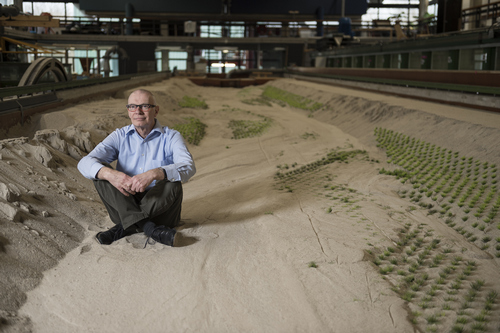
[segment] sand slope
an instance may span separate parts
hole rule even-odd
[[[403,185],[393,177],[377,173],[381,167],[389,168],[383,150],[376,147],[374,127],[389,128],[491,163],[500,163],[500,156],[495,144],[500,138],[498,115],[461,109],[285,79],[270,84],[326,105],[313,113],[274,103],[267,105],[257,101],[262,91],[259,86],[242,90],[197,87],[185,79],[174,79],[146,87],[155,92],[160,106],[159,122],[170,127],[193,116],[209,126],[200,146],[189,146],[199,171],[184,188],[182,247],[172,248],[157,244],[144,246],[146,237],[138,234],[103,247],[92,240],[95,233],[112,225],[90,182],[77,174],[76,160],[114,129],[129,123],[124,108],[127,92],[109,99],[87,103],[37,117],[28,127],[12,129],[8,136],[36,138],[1,141],[0,180],[8,189],[0,200],[0,221],[3,294],[1,306],[4,331],[79,332],[379,332],[450,331],[458,317],[469,315],[468,328],[475,322],[484,323],[486,330],[495,331],[499,324],[499,299],[488,312],[486,322],[475,321],[489,292],[500,289],[498,280],[499,266],[493,250],[483,251],[433,215],[400,196]],[[426,264],[445,249],[451,249],[440,265],[421,265],[415,273],[416,280],[428,276],[411,300],[403,299],[402,275],[395,274],[397,269],[407,270],[416,254],[405,256],[406,247],[402,246],[391,256],[400,261],[393,273],[382,274],[373,262],[387,247],[396,248],[403,232],[422,235],[424,247],[439,238],[439,244],[428,251]],[[261,136],[235,140],[227,122],[231,120],[259,120],[264,116],[272,119],[272,126]],[[360,150],[345,162],[330,163],[282,182],[275,180],[276,173],[301,168],[334,152],[347,152]],[[425,299],[442,269],[460,255],[461,259],[432,300]],[[466,271],[470,259],[477,263],[456,295],[445,292],[459,272]],[[461,314],[462,299],[477,278],[487,281],[465,312]],[[205,100],[209,109],[181,109],[176,103],[185,95]],[[427,318],[437,315],[437,324]]]

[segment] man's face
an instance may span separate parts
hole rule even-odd
[[[147,129],[151,130],[154,126],[155,122],[155,118],[159,111],[159,107],[157,106],[149,109],[149,111],[146,111],[141,108],[138,108],[134,111],[128,111],[129,117],[132,123],[135,127]],[[149,94],[142,92],[138,91],[131,94],[128,100],[128,104],[142,105],[143,104],[155,104],[154,100]]]

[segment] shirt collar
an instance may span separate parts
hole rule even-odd
[[[155,124],[153,128],[148,136],[152,134],[151,133],[155,132],[159,132],[162,134],[164,134],[164,129],[161,125],[159,121],[156,118],[155,120]],[[126,126],[125,134],[126,133],[128,135],[132,134],[137,131],[135,129],[135,128],[133,124]]]

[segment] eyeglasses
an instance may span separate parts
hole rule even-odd
[[[152,108],[156,107],[156,105],[148,104],[143,104],[139,105],[133,104],[128,104],[130,105],[126,105],[126,107],[128,110],[129,111],[135,111],[140,108],[141,110],[146,112],[150,110]]]

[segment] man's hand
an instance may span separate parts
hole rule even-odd
[[[157,168],[155,168],[141,174],[139,174],[131,178],[132,179],[132,183],[131,190],[135,191],[136,192],[144,192],[149,185],[155,180],[160,180],[164,179],[164,175],[163,171]]]
[[[126,174],[107,167],[101,168],[97,174],[98,179],[106,180],[110,183],[124,195],[128,197],[131,193],[133,196],[136,192],[132,190],[132,178]]]
[[[102,167],[97,174],[97,179],[107,180],[125,196],[133,195],[139,192],[144,192],[149,185],[155,180],[160,180],[164,179],[164,174],[162,170],[157,168],[148,171],[138,175],[131,177],[123,173],[107,167]]]

